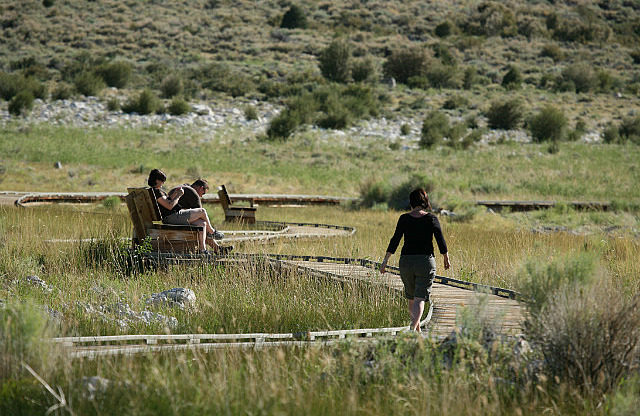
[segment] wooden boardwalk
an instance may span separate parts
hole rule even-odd
[[[524,306],[516,300],[500,295],[489,293],[491,288],[477,287],[475,291],[468,288],[454,286],[449,282],[454,280],[438,277],[433,285],[431,297],[434,306],[432,319],[425,328],[433,336],[439,338],[449,335],[456,327],[456,318],[461,307],[471,307],[475,316],[487,320],[492,323],[497,332],[506,335],[514,335],[522,332],[522,325],[524,314]],[[311,259],[308,260],[280,260],[286,263],[311,273],[320,273],[340,281],[347,281],[358,280],[385,285],[402,293],[403,287],[399,274],[396,269],[392,267],[386,274],[380,274],[374,262],[365,265],[350,263],[342,263],[335,261],[319,261]]]

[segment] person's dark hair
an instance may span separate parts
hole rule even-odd
[[[206,190],[208,191],[209,190],[209,186],[207,181],[203,179],[197,179],[192,183],[191,187],[201,186]]]
[[[157,169],[153,169],[149,174],[148,180],[147,182],[150,187],[154,187],[156,183],[156,180],[160,180],[164,182],[165,182],[167,177],[166,176],[161,170]]]
[[[429,200],[427,192],[422,188],[417,188],[410,193],[409,198],[410,205],[412,208],[421,207],[428,210],[432,210]]]

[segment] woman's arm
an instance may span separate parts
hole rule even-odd
[[[388,261],[392,254],[393,253],[387,252],[386,251],[385,257],[379,269],[381,273],[385,273],[386,271],[386,266]]]
[[[170,198],[163,195],[161,197],[157,198],[157,202],[165,208],[169,210],[173,209],[177,205],[180,198],[184,193],[184,190],[179,186],[172,194]]]

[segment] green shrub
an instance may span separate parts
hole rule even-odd
[[[400,83],[406,83],[412,77],[426,75],[428,65],[432,58],[429,50],[421,46],[411,47],[402,46],[394,50],[384,63],[383,68],[384,76],[388,78],[393,78]]]
[[[292,5],[283,16],[280,26],[282,28],[292,29],[299,28],[305,29],[308,25],[305,11],[301,7],[296,5]]]
[[[635,51],[630,52],[630,56],[632,59],[634,64],[640,64],[640,49],[633,50]]]
[[[486,114],[488,121],[488,126],[492,129],[500,129],[509,130],[517,128],[520,124],[523,118],[523,110],[522,105],[519,100],[513,99],[501,103],[501,102],[496,101],[492,103]]]
[[[469,104],[469,100],[465,97],[461,95],[453,95],[448,97],[443,104],[443,109],[447,109],[451,110],[461,108],[466,106]]]
[[[410,134],[410,126],[407,124],[405,123],[401,125],[400,129],[400,133],[402,136],[406,136]]]
[[[414,173],[404,182],[390,190],[387,202],[389,207],[389,208],[397,210],[405,210],[409,208],[409,195],[411,191],[417,188],[423,188],[430,194],[434,189],[434,185],[431,179],[425,173]],[[435,201],[429,194],[431,205],[435,210],[437,207]]]
[[[161,106],[160,102],[154,93],[149,89],[144,89],[137,97],[129,100],[121,109],[126,113],[136,113],[141,115],[145,115],[155,113]]]
[[[335,40],[328,47],[321,51],[318,57],[320,70],[322,74],[327,80],[344,83],[350,80],[351,76],[350,60],[351,58],[351,47],[347,42],[340,40]]]
[[[485,1],[479,4],[476,9],[462,26],[463,31],[468,34],[483,36],[498,36],[507,37],[517,35],[517,26],[515,17],[512,11],[506,6],[497,2]]]
[[[439,59],[444,65],[449,66],[457,66],[457,59],[452,51],[451,53],[451,48],[443,43],[438,43],[431,46],[434,53],[435,58]]]
[[[177,75],[170,75],[163,80],[160,88],[162,97],[167,98],[172,98],[175,96],[182,95],[184,91],[184,83],[181,77]]]
[[[370,57],[364,57],[366,58],[355,59],[352,63],[351,74],[353,81],[358,82],[370,82],[375,81],[377,73],[375,64],[374,60]]]
[[[508,71],[503,78],[501,85],[506,88],[511,89],[516,89],[520,88],[524,80],[522,75],[519,69],[515,66],[510,66]]]
[[[32,77],[25,77],[18,73],[12,73],[0,72],[0,97],[5,100],[9,101],[22,91],[27,91],[31,93],[34,98],[46,99],[47,93],[47,89],[45,85]]]
[[[42,3],[44,7],[49,8],[53,6],[55,4],[55,0],[43,0]]]
[[[121,108],[121,104],[117,97],[111,97],[107,102],[107,110],[111,112],[119,111]]]
[[[132,68],[130,64],[122,61],[117,61],[101,65],[96,69],[96,73],[103,78],[108,87],[123,88],[130,82],[132,72]]]
[[[527,262],[519,273],[519,289],[532,312],[540,312],[559,289],[569,287],[579,287],[590,284],[593,280],[598,263],[594,253],[584,252],[577,255],[568,255],[549,262],[533,259]]]
[[[620,125],[619,130],[619,134],[620,138],[624,141],[630,141],[636,144],[640,144],[640,115],[624,118]]]
[[[619,132],[619,128],[612,123],[608,123],[603,130],[601,135],[604,142],[608,144],[612,144],[619,143],[621,140]]]
[[[549,57],[555,62],[563,61],[566,57],[566,55],[562,48],[556,44],[547,44],[543,46],[539,56],[545,57]]]
[[[470,67],[465,68],[462,79],[462,87],[467,90],[471,89],[472,87],[480,82],[480,78],[477,71],[474,67],[468,66]]]
[[[66,100],[72,97],[73,93],[73,87],[65,82],[58,82],[55,88],[52,92],[52,99],[57,100]]]
[[[167,109],[169,114],[177,116],[186,114],[192,111],[192,107],[184,98],[178,97],[174,97],[170,103]]]
[[[447,20],[445,20],[437,25],[434,30],[434,34],[440,38],[444,38],[449,36],[453,33],[455,29],[455,25],[451,22]]]
[[[271,120],[266,132],[267,136],[271,139],[285,139],[292,135],[299,126],[303,124],[299,116],[296,112],[285,109],[277,116]]]
[[[420,143],[421,147],[429,148],[441,142],[449,134],[450,126],[449,120],[445,114],[439,111],[432,111],[427,116],[423,122],[421,133],[421,138]]]
[[[106,86],[104,80],[98,75],[93,72],[84,72],[77,76],[74,81],[74,85],[77,92],[85,96],[97,96]]]
[[[538,142],[549,141],[559,141],[563,139],[565,134],[568,122],[563,112],[555,107],[549,105],[541,109],[539,113],[532,117],[528,122],[528,127],[534,140]]]
[[[114,209],[118,207],[121,203],[122,202],[120,198],[116,196],[110,196],[106,198],[102,201],[103,208],[104,207],[108,209]]]
[[[620,81],[618,80],[607,71],[601,70],[596,74],[597,80],[597,90],[600,92],[608,92],[615,88],[620,86]]]
[[[258,113],[255,107],[256,106],[248,105],[244,108],[244,113],[245,119],[249,121],[258,119]]]
[[[574,91],[578,93],[585,93],[596,89],[598,82],[596,75],[589,64],[579,63],[580,64],[575,64],[568,67],[563,70],[558,83],[558,88],[562,91]]]
[[[455,89],[460,87],[461,83],[458,71],[455,66],[448,65],[444,65],[438,62],[432,62],[426,70],[426,77],[433,88],[448,88]]]
[[[370,179],[360,185],[360,205],[366,207],[370,208],[383,203],[387,203],[390,193],[389,185],[383,181],[375,181]]]
[[[22,362],[26,363],[46,375],[46,366],[53,367],[55,362],[49,354],[52,350],[50,348],[51,344],[42,340],[52,336],[52,328],[46,315],[40,308],[28,302],[13,302],[0,308],[0,380],[5,380],[23,375]]]
[[[19,92],[13,97],[9,103],[8,110],[11,114],[18,116],[25,113],[27,110],[31,110],[33,104],[34,98],[33,94],[29,91],[25,90]]]
[[[200,82],[202,88],[226,93],[234,97],[243,96],[254,90],[255,86],[252,80],[239,71],[235,71],[225,64],[216,64],[200,66],[191,72],[191,78]]]
[[[583,43],[607,41],[610,37],[612,32],[605,22],[600,21],[598,17],[594,15],[586,16],[584,15],[580,18],[573,18],[567,19],[556,17],[556,22],[553,31],[553,37],[558,40],[564,42],[578,42]],[[586,8],[581,8],[578,10],[586,10]]]

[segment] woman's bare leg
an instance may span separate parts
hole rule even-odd
[[[410,329],[421,333],[420,322],[421,318],[424,311],[425,303],[425,298],[414,298],[412,307],[413,306],[411,315],[412,321]]]

